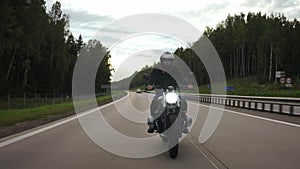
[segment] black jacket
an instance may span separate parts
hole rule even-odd
[[[153,83],[156,87],[166,89],[169,87],[167,86],[173,86],[175,89],[181,86],[182,85],[186,85],[188,84],[186,79],[185,78],[182,74],[177,67],[172,67],[169,71],[165,71],[158,66],[159,67],[154,68],[152,72],[151,72],[149,76],[151,80],[147,81],[147,85],[153,85]]]

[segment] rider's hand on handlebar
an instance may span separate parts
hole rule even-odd
[[[147,85],[147,90],[152,90],[153,88],[153,86],[151,85]]]

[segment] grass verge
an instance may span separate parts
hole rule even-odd
[[[295,81],[292,85],[294,86],[290,89],[286,89],[283,85],[278,82],[279,83],[269,82],[265,82],[263,83],[256,80],[252,77],[248,77],[246,78],[232,79],[227,81],[227,86],[229,86],[234,87],[234,91],[227,91],[227,94],[232,95],[256,96],[279,97],[291,97],[300,98],[300,81]],[[199,87],[199,92],[202,94],[211,94],[211,89],[207,86],[209,85],[204,85]]]
[[[20,122],[36,120],[43,119],[47,118],[48,116],[60,114],[68,114],[70,115],[75,114],[74,107],[72,102],[64,102],[66,103],[62,103],[50,105],[46,105],[38,107],[27,109],[18,109],[4,110],[0,110],[0,126],[10,126]],[[106,95],[108,96],[103,96],[96,98],[98,105],[102,105],[112,101],[113,100],[111,95]],[[118,97],[121,97],[125,95],[125,93],[118,93]]]

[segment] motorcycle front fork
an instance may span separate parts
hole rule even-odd
[[[191,126],[192,122],[192,118],[188,115],[185,113],[186,114],[181,114],[181,116],[183,120],[181,121],[182,125],[180,126],[184,127],[188,127]],[[157,130],[159,130],[159,126],[157,120],[152,117],[154,116],[150,116],[147,118],[147,122],[148,126],[153,125],[155,125]],[[165,124],[166,124],[165,120],[167,119],[162,119],[164,125]],[[164,126],[165,128],[167,127],[165,126]]]

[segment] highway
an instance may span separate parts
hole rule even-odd
[[[67,118],[35,129],[2,139],[0,145],[0,169],[49,169],[133,169],[137,168],[150,169],[157,168],[216,169],[230,168],[231,169],[277,169],[288,168],[290,169],[299,168],[300,164],[300,125],[295,123],[299,121],[299,117],[287,117],[295,120],[282,121],[280,117],[274,118],[270,116],[260,117],[261,112],[249,110],[245,113],[240,109],[232,108],[224,111],[222,118],[217,128],[213,134],[205,143],[201,144],[197,140],[207,117],[210,105],[192,102],[188,102],[188,113],[192,115],[197,115],[197,120],[194,119],[190,134],[185,137],[180,144],[179,155],[175,160],[170,158],[167,152],[150,157],[132,158],[114,154],[98,145],[88,135],[84,130],[76,116]],[[90,120],[90,126],[84,126],[91,129],[93,124],[100,123],[96,118],[101,114],[106,119],[107,123],[117,131],[131,138],[150,138],[157,135],[147,133],[147,125],[139,120],[149,115],[149,105],[151,98],[150,94],[144,93],[140,94],[130,93],[129,96],[119,100],[112,104],[107,105],[86,114],[83,113],[82,117]],[[102,129],[95,128],[95,133],[99,133],[99,139],[104,138],[109,139],[109,135]],[[163,143],[157,139],[148,147],[155,146],[160,147]],[[137,151],[142,148],[138,146],[126,147],[128,151]],[[117,142],[121,140],[112,140],[108,144],[113,146]],[[128,120],[126,117],[133,119],[133,121]],[[155,147],[150,150],[155,151]]]

